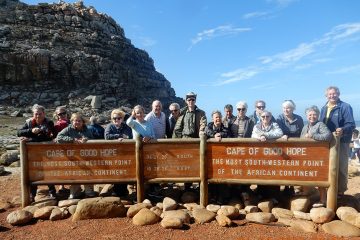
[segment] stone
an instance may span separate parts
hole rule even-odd
[[[291,198],[290,205],[290,209],[291,211],[295,211],[308,212],[308,211],[310,207],[311,203],[308,197],[304,196],[298,196],[300,197],[296,197],[292,199]]]
[[[275,221],[275,216],[271,213],[258,212],[254,212],[252,213],[248,213],[246,216],[246,220],[253,222],[262,223],[269,223]]]
[[[187,203],[183,205],[187,210],[192,211],[195,209],[204,209],[205,207],[196,203]]]
[[[76,211],[77,205],[72,205],[68,207],[68,211],[72,216]]]
[[[146,208],[150,209],[153,206],[149,203],[138,203],[136,204],[135,204],[131,206],[130,207],[127,211],[127,217],[131,218],[135,216],[141,209]]]
[[[7,173],[4,166],[2,165],[0,165],[0,176],[2,176],[6,174]]]
[[[322,208],[312,208],[310,211],[310,216],[313,222],[321,224],[328,222],[329,222],[334,218],[335,214],[333,210],[328,208],[320,207]]]
[[[336,220],[324,224],[323,223],[322,228],[326,233],[341,237],[359,237],[360,235],[360,229],[350,224],[340,220]]]
[[[63,200],[58,202],[58,207],[68,207],[72,205],[77,205],[80,200],[81,199],[66,199],[68,200]]]
[[[297,219],[299,219],[311,221],[310,213],[307,213],[299,211],[293,211],[294,217]]]
[[[107,218],[122,217],[126,216],[126,209],[118,197],[97,197],[95,198],[90,198],[81,200],[77,205],[77,207],[72,219],[74,221],[85,219]]]
[[[216,218],[217,223],[222,227],[230,227],[232,224],[232,220],[228,217],[224,215],[217,215]]]
[[[165,197],[163,201],[163,211],[175,210],[177,207],[177,202],[171,198],[167,197]]]
[[[355,215],[359,213],[358,212],[355,208],[352,207],[343,206],[339,207],[336,211],[336,214],[339,219],[342,220],[344,214],[351,214]]]
[[[257,206],[262,212],[271,213],[271,211],[274,206],[274,202],[271,200],[266,200],[268,201],[263,201],[259,202]]]
[[[277,221],[279,223],[286,226],[291,226],[291,223],[293,220],[289,218],[278,218]]]
[[[160,217],[150,210],[151,209],[146,208],[142,208],[133,218],[132,221],[134,225],[136,225],[141,226],[154,224],[158,222],[160,218]]]
[[[39,202],[37,202],[33,203],[33,205],[38,207],[41,208],[48,206],[56,206],[58,205],[58,201],[55,199],[45,198],[47,199],[44,199]]]
[[[259,210],[257,206],[252,205],[248,205],[244,207],[246,208],[245,209],[246,213],[252,213],[260,211]]]
[[[232,206],[220,206],[222,207],[218,210],[217,215],[223,215],[231,219],[236,219],[238,218],[240,214],[239,215],[239,210],[236,208]]]
[[[194,209],[192,212],[193,218],[194,218],[196,223],[202,224],[210,222],[215,219],[216,214],[213,212],[209,211],[205,209]]]
[[[217,213],[217,212],[220,208],[222,206],[218,205],[210,204],[206,206],[206,209],[215,213]]]
[[[34,216],[35,211],[39,209],[37,206],[32,206],[30,205],[25,207],[21,210],[27,211],[33,214]]]
[[[56,206],[47,206],[40,208],[34,212],[34,213],[33,217],[37,219],[39,219],[48,220],[50,216],[52,211],[55,207]]]
[[[163,208],[163,203],[162,202],[158,202],[157,204],[156,202],[156,207],[157,207],[162,210]]]
[[[101,97],[99,96],[94,96],[91,102],[91,107],[94,109],[100,109],[102,104],[101,99]]]
[[[65,216],[64,212],[63,211],[62,212],[60,208],[56,207],[52,210],[52,211],[49,218],[52,221],[54,221],[63,219]]]
[[[154,213],[160,217],[161,216],[163,212],[162,209],[161,209],[156,206],[152,207],[149,209],[154,212]]]
[[[31,221],[33,217],[33,214],[27,211],[21,210],[18,210],[11,212],[7,217],[6,219],[9,224],[14,225],[23,225]]]
[[[19,157],[20,153],[19,150],[7,150],[6,152],[1,155],[0,159],[1,159],[0,161],[4,163],[3,164],[7,166],[12,164],[12,163],[20,160]]]
[[[190,224],[190,218],[191,220],[189,213],[184,210],[172,210],[164,212],[163,212],[162,216],[163,220],[165,218],[175,218],[180,219],[182,223],[186,224]]]
[[[162,220],[160,224],[163,228],[170,229],[179,229],[183,227],[183,222],[180,220],[181,219],[168,217],[163,219]]]
[[[272,210],[272,214],[274,215],[276,219],[283,218],[293,218],[294,216],[293,212],[290,210],[282,208],[273,208]]]
[[[292,230],[306,232],[312,233],[316,233],[317,231],[317,225],[313,222],[305,220],[298,219],[295,219],[291,220],[290,226]]]

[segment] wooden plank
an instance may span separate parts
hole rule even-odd
[[[29,205],[30,201],[30,186],[29,177],[28,162],[27,155],[26,142],[24,141],[20,141],[20,155],[21,175],[21,193],[22,207]]]
[[[189,143],[185,142],[181,144],[174,142],[152,143],[143,144],[144,173],[145,180],[156,178],[185,178],[200,177],[199,150],[199,140],[195,143],[191,142]]]
[[[335,211],[336,211],[337,205],[338,182],[339,157],[340,139],[340,138],[341,137],[334,135],[334,136],[331,142],[330,155],[330,160],[329,158],[330,163],[329,172],[329,178],[330,186],[327,191],[327,207]]]
[[[120,142],[112,142],[112,144],[88,143],[78,144],[27,144],[27,153],[29,169],[29,177],[30,181],[45,181],[74,180],[100,180],[123,179],[132,179],[136,178],[135,146],[135,140],[130,143],[123,144]]]
[[[268,142],[264,143],[260,142],[224,142],[218,143],[212,142],[208,142],[207,147],[208,173],[209,179],[245,179],[280,180],[312,182],[317,181],[328,181],[329,157],[329,142],[312,142],[302,140],[294,142]]]

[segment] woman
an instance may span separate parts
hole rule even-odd
[[[88,129],[86,125],[86,121],[80,113],[73,113],[70,120],[71,124],[60,132],[55,140],[56,142],[61,143],[77,143],[79,144],[87,142],[88,139],[92,139],[93,137],[92,133]],[[70,185],[70,194],[69,199],[80,198],[81,194],[81,189],[80,185]],[[85,185],[85,195],[88,197],[95,197],[96,193],[93,190],[93,185]]]
[[[58,133],[70,124],[69,115],[67,112],[65,107],[64,106],[61,106],[57,107],[54,113],[53,117],[56,121],[54,126],[55,130],[55,136],[53,137],[56,137]]]
[[[123,141],[123,139],[132,139],[133,137],[131,128],[125,124],[124,119],[126,113],[119,109],[114,109],[111,113],[111,123],[107,125],[106,129],[105,130],[104,136],[106,140],[114,140]],[[127,184],[114,184],[114,191],[117,196],[122,197],[128,195]]]
[[[260,141],[265,142],[269,140],[274,140],[282,137],[283,133],[281,129],[275,121],[272,121],[272,113],[266,110],[263,110],[260,115],[261,121],[254,126],[251,138],[255,138],[259,140]],[[280,187],[278,186],[269,185],[269,186],[258,185],[257,192],[262,196],[266,198],[271,196],[275,196],[279,194],[280,192]]]
[[[21,140],[25,141],[34,142],[41,142],[52,141],[54,136],[54,122],[45,117],[45,108],[40,105],[36,104],[32,107],[33,117],[26,120],[26,121],[22,128],[18,130],[18,136]],[[37,185],[31,185],[30,202],[34,202],[37,191]],[[56,190],[54,185],[48,185],[49,189],[49,196],[52,198],[56,197]]]
[[[312,107],[307,108],[305,112],[308,122],[303,128],[301,134],[301,138],[305,138],[312,139],[319,141],[330,141],[332,137],[332,134],[326,125],[322,122],[318,121],[320,113],[319,109],[315,106],[310,106]],[[313,205],[313,207],[321,207],[325,206],[326,202],[326,189],[322,187],[319,187],[320,198],[320,202]],[[306,191],[307,187],[303,187],[303,191],[307,192]],[[297,194],[301,195],[301,192]]]
[[[224,125],[222,122],[222,116],[220,111],[217,110],[212,112],[212,119],[213,121],[208,124],[205,129],[205,133],[208,138],[215,138],[215,140],[220,142],[222,138],[227,138],[228,136],[228,130]]]
[[[276,122],[271,121],[272,117],[272,116],[271,112],[265,110],[261,113],[260,118],[261,116],[261,121],[257,124],[255,125],[253,129],[251,138],[255,138],[263,142],[269,140],[281,138],[283,136],[283,132],[279,126]]]
[[[147,142],[151,140],[151,139],[155,139],[155,134],[152,126],[150,122],[149,122],[144,119],[145,115],[144,112],[144,108],[140,105],[138,105],[134,107],[134,108],[131,115],[126,122],[128,126],[132,128],[132,131],[133,137],[139,136],[142,137],[142,142]]]
[[[116,109],[111,112],[111,123],[107,125],[105,131],[104,136],[106,140],[116,140],[121,141],[124,139],[132,139],[133,137],[131,128],[125,124],[124,120],[125,114],[126,113],[119,109]]]
[[[298,115],[294,114],[294,109],[295,111],[296,107],[295,103],[291,100],[285,100],[282,105],[283,110],[283,114],[280,114],[276,120],[277,123],[282,130],[284,135],[281,137],[286,140],[290,137],[300,137],[300,135],[304,125],[302,117]]]

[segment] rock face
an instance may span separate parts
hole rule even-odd
[[[182,102],[180,98],[175,97],[175,92],[170,83],[162,74],[156,71],[153,60],[149,57],[148,53],[133,46],[130,40],[125,37],[124,30],[109,16],[98,12],[92,7],[85,7],[81,1],[72,4],[61,2],[57,4],[41,3],[37,5],[28,5],[16,0],[0,0],[0,101],[4,104],[11,104],[17,106],[26,106],[38,103],[46,106],[76,104],[77,99],[83,98],[89,95],[99,96],[104,104],[110,109],[119,106],[141,104],[145,106],[150,106],[153,100],[158,99],[163,102],[164,108],[171,102]]]

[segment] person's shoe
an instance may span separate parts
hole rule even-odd
[[[97,195],[97,193],[93,190],[93,186],[91,185],[85,185],[85,189],[84,193],[85,191],[85,196],[90,198],[98,196]]]
[[[71,185],[70,188],[70,192],[68,200],[69,199],[80,199],[82,197],[82,193],[80,185]]]
[[[313,203],[312,207],[315,208],[325,207],[325,204],[321,202],[318,202],[314,204]]]

